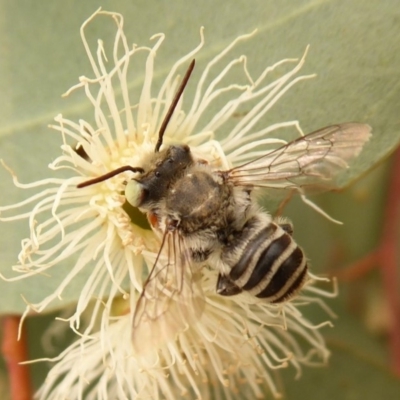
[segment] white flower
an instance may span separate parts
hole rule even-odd
[[[93,124],[82,120],[74,122],[59,115],[53,128],[61,133],[63,154],[50,165],[51,170],[72,170],[68,178],[50,178],[27,185],[19,183],[13,174],[15,184],[22,188],[41,188],[41,192],[18,204],[0,208],[2,213],[22,209],[21,214],[3,217],[2,220],[29,219],[30,237],[23,241],[18,265],[13,267],[20,275],[12,279],[25,279],[36,274],[64,273],[62,283],[37,304],[29,304],[24,316],[31,310],[43,312],[83,273],[88,277],[79,294],[75,310],[68,320],[71,327],[82,337],[54,360],[55,364],[39,393],[41,399],[106,399],[161,398],[174,399],[181,393],[188,392],[199,398],[235,398],[240,391],[242,398],[264,397],[267,387],[275,397],[279,395],[269,370],[293,365],[299,372],[302,365],[325,362],[329,354],[318,329],[307,322],[298,309],[305,303],[316,302],[324,306],[310,280],[302,295],[295,300],[278,306],[260,302],[242,295],[225,298],[214,293],[217,271],[212,269],[203,271],[201,281],[206,300],[206,307],[199,321],[178,334],[176,341],[161,344],[159,349],[144,357],[136,356],[131,345],[132,314],[138,296],[160,245],[159,239],[139,217],[138,211],[126,208],[123,192],[131,173],[126,172],[93,186],[77,190],[77,184],[125,165],[140,166],[153,151],[161,124],[179,83],[178,70],[186,67],[204,45],[203,29],[200,33],[200,45],[174,64],[158,92],[152,89],[155,55],[164,40],[163,34],[153,35],[154,47],[130,46],[123,32],[123,20],[120,14],[98,11],[83,24],[81,35],[95,76],[82,78],[69,92],[83,88],[94,109]],[[164,145],[175,142],[189,144],[194,155],[221,169],[246,162],[263,153],[269,145],[285,142],[272,136],[279,129],[292,127],[301,132],[298,122],[293,121],[257,128],[261,119],[294,84],[311,76],[295,76],[304,63],[304,56],[301,60],[285,59],[267,68],[254,80],[249,73],[245,56],[228,60],[229,53],[236,43],[252,35],[242,35],[207,64],[199,78],[194,96],[190,103],[179,101],[164,136]],[[98,15],[108,16],[115,21],[117,32],[111,53],[107,54],[103,42],[99,40],[97,51],[92,53],[85,36],[86,25]],[[146,54],[144,84],[139,93],[129,90],[130,66]],[[243,82],[239,84],[224,84],[231,70],[239,66],[243,69]],[[276,80],[269,80],[270,73],[284,66],[286,71]],[[81,328],[81,321],[90,304],[90,317]],[[297,338],[310,347],[303,352]],[[58,268],[63,261],[69,261],[70,268]],[[244,112],[235,124],[235,113]],[[220,142],[214,138],[220,133],[225,135]],[[289,63],[295,64],[291,71],[286,68]],[[75,148],[77,142],[81,147],[79,155]]]
[[[241,399],[265,398],[269,394],[276,398],[280,398],[280,393],[273,380],[273,370],[293,366],[297,371],[297,376],[301,375],[301,367],[305,365],[313,366],[325,364],[330,354],[318,329],[329,323],[312,326],[302,315],[299,309],[310,302],[321,302],[315,296],[316,289],[308,286],[295,302],[287,302],[284,307],[272,307],[266,303],[252,301],[240,295],[231,300],[215,294],[215,273],[206,270],[202,282],[207,304],[200,322],[177,336],[176,341],[163,345],[145,358],[135,356],[129,344],[131,339],[131,319],[129,315],[117,317],[107,325],[103,325],[98,333],[90,336],[84,336],[51,361],[55,364],[38,394],[39,399],[75,399],[79,398],[104,400],[115,399],[164,399],[173,400],[189,393],[189,398],[202,399],[236,399],[239,394]]]

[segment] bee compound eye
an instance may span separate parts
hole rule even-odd
[[[125,190],[125,197],[129,204],[130,204],[135,207],[139,207],[140,205],[143,201],[146,195],[147,191],[143,186],[142,184],[134,180],[132,180],[127,183]]]

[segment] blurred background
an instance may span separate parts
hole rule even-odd
[[[399,215],[400,193],[400,155],[394,152],[400,140],[400,4],[397,0],[347,1],[240,0],[231,3],[220,0],[206,0],[198,3],[181,0],[136,1],[118,0],[98,2],[94,0],[58,2],[48,0],[19,2],[0,0],[1,13],[0,24],[0,157],[15,171],[22,182],[30,182],[49,176],[47,165],[59,154],[60,136],[46,127],[59,112],[70,119],[91,118],[91,110],[81,93],[64,98],[60,96],[83,75],[90,75],[90,67],[79,36],[80,25],[101,5],[103,9],[122,13],[125,19],[125,32],[131,42],[147,45],[152,34],[165,32],[166,40],[157,57],[156,83],[162,81],[174,61],[198,44],[200,26],[205,26],[206,47],[197,60],[199,70],[207,58],[216,54],[239,35],[259,29],[256,37],[240,45],[235,51],[248,55],[249,71],[255,74],[280,59],[301,57],[307,45],[311,46],[302,74],[317,73],[317,78],[303,82],[293,88],[265,118],[265,124],[298,119],[305,133],[338,122],[354,121],[369,123],[373,128],[373,139],[352,168],[340,181],[341,190],[312,198],[330,215],[344,222],[344,226],[333,225],[297,199],[291,201],[283,212],[294,222],[296,240],[304,249],[316,274],[337,275],[339,282],[340,297],[328,301],[337,316],[334,328],[322,330],[333,355],[327,368],[305,369],[300,380],[293,382],[295,372],[290,369],[276,376],[286,399],[396,399],[400,391],[400,348],[398,343],[400,319],[396,305],[400,290]],[[0,310],[3,315],[22,312],[25,308],[21,293],[32,301],[41,298],[41,289],[26,280],[11,285],[0,280]],[[21,240],[27,233],[26,225],[0,223],[0,272],[10,277],[10,266],[15,263]],[[41,337],[55,315],[28,318],[27,325],[31,358],[42,357]],[[7,171],[0,169],[0,204],[5,205],[22,200],[27,194],[15,188]],[[112,33],[111,26],[95,23],[90,32],[91,41]],[[43,381],[48,367],[44,364],[36,364],[31,368],[36,388]],[[7,377],[3,362],[0,377],[0,393],[6,393]],[[140,86],[140,75],[132,82],[132,90]],[[272,210],[277,204],[266,203],[265,207]],[[310,315],[312,319],[325,317]]]

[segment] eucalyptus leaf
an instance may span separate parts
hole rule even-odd
[[[386,365],[386,352],[383,344],[370,336],[365,330],[352,316],[347,314],[343,308],[337,311],[341,316],[334,328],[324,332],[327,342],[332,354],[327,366],[319,368],[310,368],[304,371],[300,379],[293,381],[293,371],[286,370],[283,375],[284,390],[285,398],[292,400],[309,399],[331,399],[338,398],[346,400],[362,400],[393,399],[397,398],[400,391],[400,381],[388,369]]]
[[[306,61],[305,72],[318,72],[318,78],[296,85],[265,118],[265,124],[288,120],[298,119],[306,132],[332,123],[350,120],[370,123],[373,128],[373,138],[361,155],[339,181],[343,187],[395,149],[400,139],[397,103],[400,93],[396,70],[400,59],[399,42],[393,32],[397,30],[395,1],[379,2],[379,7],[354,1],[316,1],[282,2],[266,1],[238,2],[228,8],[227,2],[207,1],[197,4],[183,1],[165,2],[147,2],[113,1],[102,5],[106,10],[108,5],[125,16],[125,31],[132,42],[148,45],[151,34],[162,31],[168,36],[158,58],[159,72],[155,80],[161,81],[172,62],[198,43],[200,26],[205,24],[207,45],[199,60],[215,55],[238,35],[258,28],[258,34],[237,49],[248,55],[250,71],[255,73],[282,58],[301,56],[307,44],[312,46]],[[79,26],[97,7],[96,2],[69,1],[65,3],[45,1],[28,4],[3,1],[3,9],[7,11],[8,18],[2,21],[4,34],[0,39],[2,53],[0,65],[1,102],[0,155],[24,183],[50,176],[46,167],[60,152],[61,137],[46,127],[59,112],[77,119],[90,114],[90,109],[81,94],[65,99],[59,97],[82,75],[90,75],[90,70],[79,35]],[[52,275],[10,284],[0,281],[2,292],[7,294],[7,302],[0,303],[2,312],[21,312],[25,305],[21,298],[22,293],[30,302],[42,298],[58,279]],[[2,260],[1,271],[6,276],[10,276],[10,266],[15,263],[21,240],[27,233],[26,225],[1,223],[2,240],[1,247]],[[1,204],[10,204],[26,197],[26,192],[13,187],[9,173],[1,168]],[[110,25],[97,21],[90,33],[92,40],[112,34]],[[81,282],[75,282],[70,295],[64,294],[64,303],[76,300]],[[132,84],[133,91],[141,86],[141,71]]]
[[[296,85],[266,117],[265,123],[298,119],[306,132],[332,123],[351,120],[369,123],[373,128],[374,137],[340,182],[342,186],[364,173],[394,149],[400,139],[397,99],[400,95],[400,88],[396,72],[400,55],[395,16],[398,9],[393,1],[379,2],[379,8],[356,1],[341,2],[337,1],[280,1],[279,6],[273,1],[237,2],[229,8],[225,2],[214,1],[198,4],[181,1],[167,2],[146,2],[117,1],[109,2],[113,9],[124,13],[126,34],[133,42],[146,44],[153,33],[163,31],[168,36],[159,57],[160,72],[156,79],[160,80],[166,74],[171,63],[198,43],[199,27],[205,24],[207,47],[200,56],[206,58],[217,53],[238,35],[259,28],[257,36],[244,44],[240,50],[248,55],[250,70],[256,72],[282,58],[301,56],[307,44],[311,43],[311,50],[306,62],[305,72],[318,72],[319,78]],[[46,165],[59,154],[60,137],[45,126],[60,112],[75,119],[90,113],[88,106],[79,94],[65,100],[59,96],[83,74],[90,74],[89,66],[79,36],[79,26],[97,7],[96,2],[71,1],[66,3],[45,1],[26,4],[3,1],[8,17],[2,21],[4,34],[0,39],[1,53],[1,104],[0,155],[24,183],[37,180],[49,175]],[[2,312],[21,312],[25,306],[20,294],[32,301],[44,296],[57,277],[38,277],[38,282],[30,279],[11,284],[0,281],[2,292],[7,294],[7,302],[1,302]],[[1,272],[9,277],[10,266],[15,263],[21,240],[28,233],[23,224],[2,224]],[[13,187],[9,173],[1,168],[1,204],[10,204],[25,197],[26,193]],[[90,32],[92,39],[106,35],[111,25],[97,22]],[[65,302],[73,301],[78,295],[80,282],[75,282],[72,295],[63,297]],[[141,74],[132,84],[132,91],[140,87]]]

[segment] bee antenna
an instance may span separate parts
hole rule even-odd
[[[136,172],[143,173],[144,171],[142,168],[138,167],[132,167],[128,165],[127,165],[116,169],[96,178],[91,179],[81,183],[77,185],[77,188],[82,188],[101,182],[106,180],[114,176],[126,171]]]
[[[186,86],[195,65],[195,59],[193,59],[189,66],[183,79],[179,87],[164,119],[160,128],[159,133],[158,139],[155,148],[155,152],[159,152],[161,146],[163,141],[163,137],[168,124],[170,120],[180,98]]]

